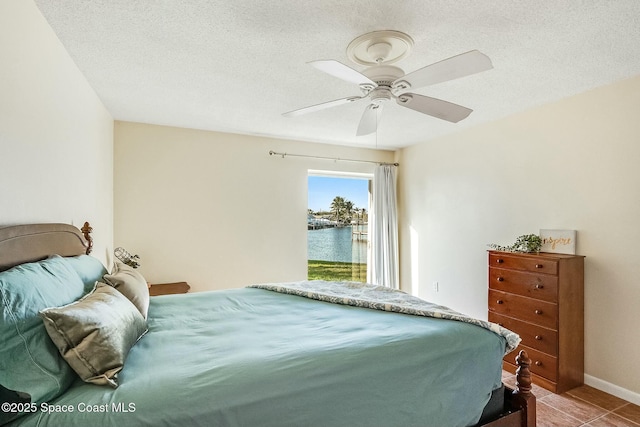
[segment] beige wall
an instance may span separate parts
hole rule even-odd
[[[141,256],[141,273],[152,283],[187,280],[195,291],[238,287],[260,282],[301,280],[306,279],[306,252],[307,175],[309,169],[360,172],[372,172],[374,165],[290,157],[269,156],[269,150],[299,154],[387,161],[392,161],[393,152],[350,148],[238,135],[123,122],[115,122],[115,243]]]
[[[487,243],[510,244],[521,234],[536,233],[542,228],[574,229],[578,231],[577,252],[585,256],[586,373],[588,382],[640,403],[640,335],[637,331],[640,296],[640,257],[637,245],[640,240],[640,133],[640,76],[611,86],[605,87],[467,131],[404,149],[400,154],[401,281],[405,290],[415,290],[420,296],[482,318],[487,317]],[[433,283],[438,281],[440,292],[434,292]]]
[[[81,226],[85,220],[91,221],[95,231],[95,255],[106,262],[106,252],[112,244],[113,228],[113,120],[59,41],[33,2],[29,0],[2,0],[0,7],[0,224],[43,222],[64,222]]]

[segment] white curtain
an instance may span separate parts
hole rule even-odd
[[[396,165],[379,165],[374,172],[370,225],[371,243],[371,257],[368,270],[368,282],[396,289],[399,289],[398,242],[397,207],[396,202]]]

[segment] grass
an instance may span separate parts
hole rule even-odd
[[[330,261],[308,260],[308,280],[350,281],[366,282],[367,270],[367,263],[362,263],[336,262]]]

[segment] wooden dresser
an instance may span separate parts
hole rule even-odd
[[[534,383],[556,393],[562,393],[582,384],[584,375],[584,256],[545,253],[527,254],[489,251],[489,271],[488,275],[489,289],[488,317],[490,322],[497,323],[519,334],[522,340],[521,344],[514,354],[523,349],[527,351],[532,361],[531,369]],[[513,356],[510,352],[504,359],[504,369],[515,373],[516,367],[513,363]]]

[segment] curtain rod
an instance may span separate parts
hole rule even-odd
[[[298,154],[285,153],[281,153],[270,150],[268,154],[272,156],[275,155],[282,156],[283,159],[286,156],[319,159],[338,161],[356,162],[365,163],[370,163],[382,165],[388,165],[399,166],[399,163],[392,163],[363,160],[351,159],[337,158],[318,156]]]

